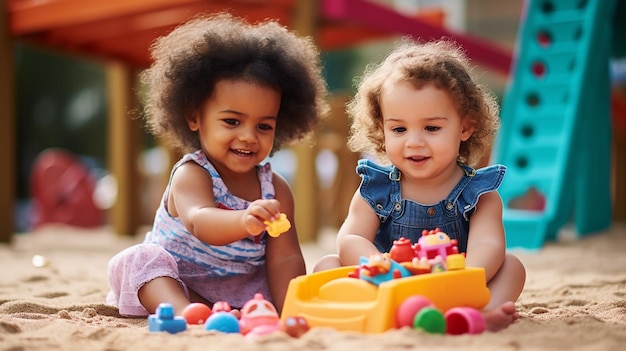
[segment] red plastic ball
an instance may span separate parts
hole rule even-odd
[[[190,303],[182,312],[182,316],[184,317],[188,324],[204,324],[211,314],[212,312],[210,307],[202,303]]]
[[[434,307],[431,301],[425,297],[420,295],[415,295],[409,297],[401,303],[397,310],[396,317],[396,327],[401,328],[407,326],[412,327],[413,325],[414,319],[418,312],[425,307]]]

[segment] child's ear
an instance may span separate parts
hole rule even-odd
[[[466,117],[465,119],[464,117],[462,124],[461,139],[463,142],[468,140],[472,135],[475,130],[475,124],[476,124],[474,119],[470,117]]]
[[[198,131],[199,127],[199,119],[200,117],[198,113],[193,113],[186,118],[188,125],[189,129],[192,131]]]

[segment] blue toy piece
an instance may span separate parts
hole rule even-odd
[[[369,257],[360,257],[359,278],[363,280],[371,283],[377,286],[384,282],[394,279],[397,279],[403,277],[408,277],[412,275],[408,269],[395,261],[387,254],[374,254]]]
[[[227,312],[218,311],[210,316],[205,323],[204,329],[208,331],[212,330],[225,333],[240,333],[240,327],[238,319],[233,315],[231,313]]]
[[[150,332],[161,332],[165,331],[173,334],[187,330],[187,324],[185,318],[178,316],[174,316],[174,310],[172,305],[168,303],[160,303],[156,310],[156,314],[153,314],[148,317],[148,328]]]

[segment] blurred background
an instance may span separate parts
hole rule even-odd
[[[150,64],[148,48],[151,41],[197,13],[227,11],[254,21],[273,17],[300,34],[314,37],[321,50],[325,76],[332,94],[332,115],[317,135],[315,147],[299,146],[279,152],[271,159],[274,169],[290,180],[296,198],[298,229],[303,241],[314,240],[321,227],[337,228],[346,214],[348,202],[360,181],[354,171],[358,156],[345,147],[349,123],[343,108],[354,91],[353,79],[361,74],[366,64],[381,60],[399,37],[408,34],[425,39],[449,36],[456,38],[467,49],[480,81],[495,92],[502,104],[511,79],[520,22],[527,4],[524,0],[318,0],[314,1],[300,0],[159,0],[91,1],[87,3],[75,0],[2,0],[1,43],[2,106],[0,132],[3,172],[0,191],[7,200],[3,204],[0,230],[2,241],[9,241],[12,234],[32,231],[43,224],[60,223],[88,228],[105,226],[122,235],[140,235],[150,225],[173,163],[180,157],[146,133],[142,126],[137,75]],[[624,109],[626,78],[625,1],[617,1],[614,18],[608,18],[614,34],[610,66],[613,107]],[[611,139],[623,140],[625,126],[615,123]],[[612,192],[623,191],[624,178],[612,185]],[[615,218],[626,219],[623,207],[618,207]],[[611,173],[617,172],[614,160]]]

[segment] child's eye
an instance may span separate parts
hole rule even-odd
[[[406,128],[404,127],[396,127],[392,128],[392,130],[394,133],[402,133],[406,131]]]
[[[261,130],[265,130],[268,131],[273,129],[273,126],[268,124],[259,124],[258,128]]]
[[[228,118],[230,119],[224,119],[224,122],[230,125],[238,125],[241,123],[236,119],[232,119]]]
[[[425,129],[426,131],[431,132],[436,132],[440,130],[441,128],[442,127],[434,126],[427,126]]]

